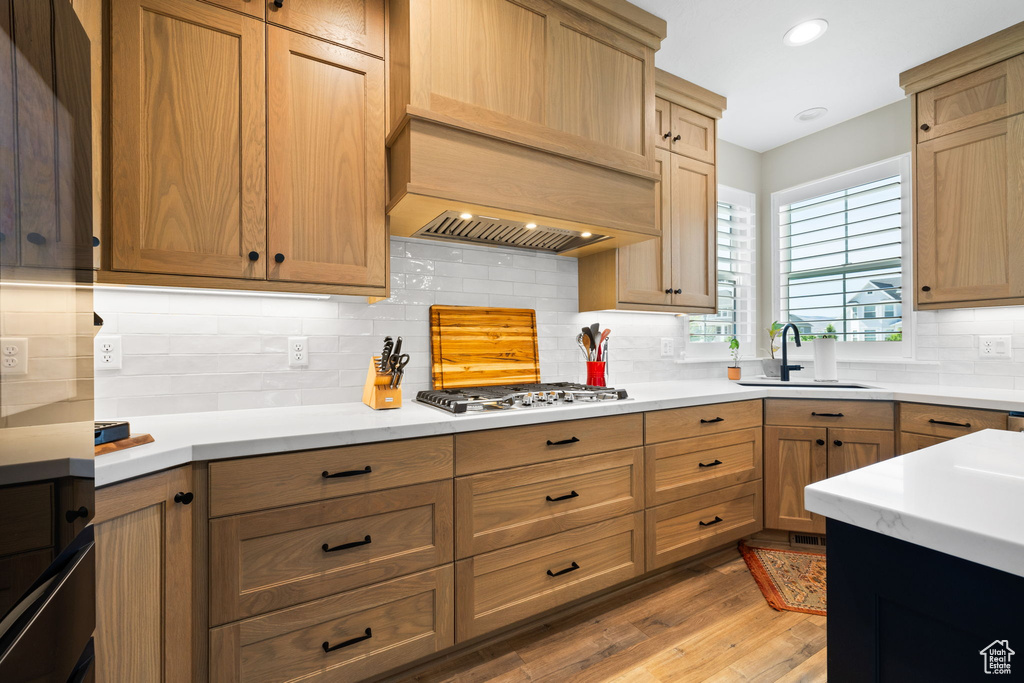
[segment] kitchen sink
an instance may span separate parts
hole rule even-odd
[[[880,387],[853,382],[819,382],[795,381],[783,382],[779,380],[769,379],[760,380],[738,381],[737,384],[744,386],[758,386],[762,387],[793,388],[846,389],[877,389]]]

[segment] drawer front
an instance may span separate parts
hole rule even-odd
[[[907,432],[900,432],[899,436],[898,453],[900,455],[913,452],[918,450],[945,442],[949,438],[928,435],[924,435]]]
[[[646,511],[646,568],[650,570],[668,565],[756,532],[762,529],[762,481],[754,481],[650,509]]]
[[[452,484],[449,480],[279,509],[215,519],[210,522],[211,625],[218,625],[451,562],[453,558],[452,525]]]
[[[760,479],[763,465],[762,429],[759,427],[696,438],[667,442],[645,447],[646,501],[647,506],[655,506],[733,485]]]
[[[456,459],[456,475],[461,476],[492,470],[556,460],[641,446],[643,442],[643,414],[636,414],[548,423],[537,425],[464,433],[455,435]]]
[[[456,626],[459,642],[513,623],[637,576],[643,572],[643,547],[642,512],[633,514],[456,562],[458,592]]]
[[[55,503],[53,497],[53,484],[44,483],[8,487],[0,490],[0,519],[4,520],[5,533],[0,535],[0,556],[8,555],[53,546],[53,513]]]
[[[643,509],[642,448],[552,462],[456,479],[456,556],[462,558],[589,524]]]
[[[210,512],[213,517],[316,501],[452,477],[453,444],[451,436],[443,436],[291,453],[233,460],[211,462],[209,466]]]
[[[894,408],[892,402],[798,399],[766,399],[765,404],[765,424],[785,426],[816,426],[873,429],[894,429]]]
[[[730,431],[762,426],[762,400],[736,402],[716,404],[650,412],[645,414],[645,443],[653,443],[715,434]]]
[[[451,564],[439,568],[217,628],[210,630],[210,680],[220,683],[237,682],[258,683],[301,679],[308,682],[326,682],[362,680],[441,650],[453,644],[453,572]]]
[[[946,406],[908,403],[899,403],[900,430],[919,434],[949,438],[953,438],[984,429],[1006,429],[1008,417],[1006,412]]]

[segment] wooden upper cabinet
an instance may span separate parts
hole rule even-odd
[[[212,4],[224,7],[252,16],[261,20],[265,19],[265,6],[269,5],[273,7],[272,0],[202,0]]]
[[[671,151],[714,165],[716,158],[716,120],[685,108],[674,104],[671,109]]]
[[[714,312],[717,306],[717,197],[716,170],[713,165],[697,161],[685,156],[673,154],[671,158],[670,184],[671,200],[670,246],[672,267],[672,305]]]
[[[268,22],[380,57],[384,56],[384,34],[385,17],[384,0],[281,0],[281,6],[277,7],[273,0],[253,0],[266,4],[266,18]],[[235,3],[242,2],[249,3],[245,0],[230,0]]]
[[[379,59],[272,26],[267,29],[268,134],[269,164],[268,268],[270,280],[386,287],[387,235],[385,220],[384,65]]]
[[[655,146],[659,149],[670,150],[672,146],[671,140],[672,136],[671,129],[671,111],[672,103],[659,97],[655,99],[655,122],[654,126],[655,140]]]
[[[618,249],[618,292],[621,301],[641,304],[668,305],[672,304],[672,247],[673,231],[666,218],[671,216],[671,172],[673,155],[662,149],[657,149],[655,157],[657,171],[662,178],[656,187],[657,201],[657,224],[662,227],[662,236]]]
[[[1024,297],[1024,169],[1024,115],[1017,115],[932,139],[917,146],[916,193],[916,279],[918,304],[942,304],[954,302],[973,305],[1002,301]]]
[[[971,73],[919,93],[917,97],[917,141],[921,142],[1024,112],[1024,54],[1017,57]]]
[[[122,0],[111,5],[111,265],[114,270],[237,278],[266,278],[266,186],[264,25],[251,17],[191,0]],[[250,252],[257,252],[259,260],[250,260]]]

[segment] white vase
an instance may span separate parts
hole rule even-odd
[[[830,338],[820,338],[814,340],[814,380],[820,382],[833,382],[838,380],[836,352],[836,339]]]

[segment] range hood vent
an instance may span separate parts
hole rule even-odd
[[[448,241],[527,249],[557,254],[581,248],[609,239],[608,236],[593,234],[583,238],[582,233],[560,228],[539,225],[528,229],[525,223],[480,215],[465,219],[457,211],[446,211],[414,233],[412,236]]]

